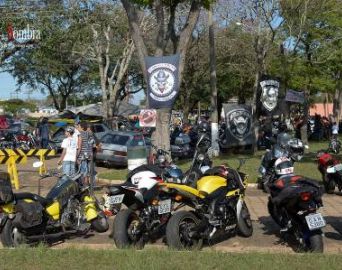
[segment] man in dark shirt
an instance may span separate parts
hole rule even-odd
[[[41,141],[41,148],[46,149],[48,148],[49,138],[49,131],[48,120],[47,118],[43,118],[41,124],[39,126],[39,134]]]
[[[78,129],[80,133],[78,141],[77,158],[77,163],[78,163],[80,167],[80,171],[84,176],[84,183],[82,184],[89,185],[90,161],[92,160],[93,156],[93,137],[87,129],[88,129],[88,125],[86,122],[82,122],[78,125]]]

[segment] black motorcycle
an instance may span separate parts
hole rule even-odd
[[[268,209],[271,216],[278,225],[282,228],[281,233],[285,235],[294,236],[297,241],[298,241],[300,250],[315,252],[323,252],[322,228],[327,224],[321,214],[316,211],[323,206],[322,199],[322,191],[317,182],[300,176],[294,176],[292,175],[278,180],[272,185],[270,187],[270,195],[268,203]],[[284,183],[287,183],[284,188]]]
[[[141,250],[148,241],[153,241],[164,235],[167,222],[171,216],[171,212],[175,210],[174,201],[165,193],[160,190],[157,184],[161,180],[157,175],[150,171],[142,171],[131,177],[135,178],[120,185],[110,186],[108,189],[108,202],[112,205],[122,204],[126,205],[127,209],[123,209],[118,212],[114,220],[113,233],[112,235],[117,248],[134,247]],[[133,184],[137,180],[137,184]]]
[[[0,177],[0,239],[4,247],[16,247],[22,244],[28,244],[58,240],[72,236],[85,235],[88,231],[92,229],[98,232],[104,232],[108,230],[107,218],[103,214],[97,201],[88,188],[80,188],[77,181],[83,175],[77,174],[72,178],[65,176],[61,177],[56,184],[45,197],[32,193],[27,192],[21,193],[13,193],[8,175],[1,174]],[[49,173],[42,178],[51,176]]]

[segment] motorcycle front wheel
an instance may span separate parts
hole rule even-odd
[[[93,220],[91,222],[92,230],[93,228],[96,232],[101,233],[106,232],[108,230],[109,226],[106,216],[105,216],[101,213]]]
[[[130,209],[120,210],[116,216],[114,220],[113,227],[113,236],[115,244],[117,248],[122,249],[132,247],[138,249],[143,249],[145,244],[142,233],[139,230],[140,220],[136,213]]]
[[[237,224],[238,232],[239,235],[244,237],[248,237],[252,236],[253,232],[253,227],[252,222],[248,208],[245,202],[243,202],[242,208],[238,220]]]
[[[26,237],[14,226],[12,220],[7,220],[7,221],[0,235],[0,239],[3,246],[6,247],[18,247],[27,243]]]
[[[201,249],[204,240],[200,237],[194,237],[194,233],[193,228],[197,226],[201,222],[193,213],[186,211],[179,211],[174,214],[170,219],[167,225],[166,230],[166,238],[168,246],[171,248],[179,250],[188,250]]]

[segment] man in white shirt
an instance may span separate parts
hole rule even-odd
[[[66,137],[62,142],[61,146],[63,150],[63,151],[60,158],[58,162],[58,164],[62,164],[63,174],[67,175],[68,176],[72,176],[75,174],[76,170],[76,165],[77,143],[77,137],[73,136],[75,131],[76,130],[72,127],[68,127],[65,132]]]

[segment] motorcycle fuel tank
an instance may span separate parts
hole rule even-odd
[[[197,189],[200,193],[205,194],[210,194],[219,188],[227,185],[227,179],[219,176],[205,176],[201,178],[200,178],[197,183]]]

